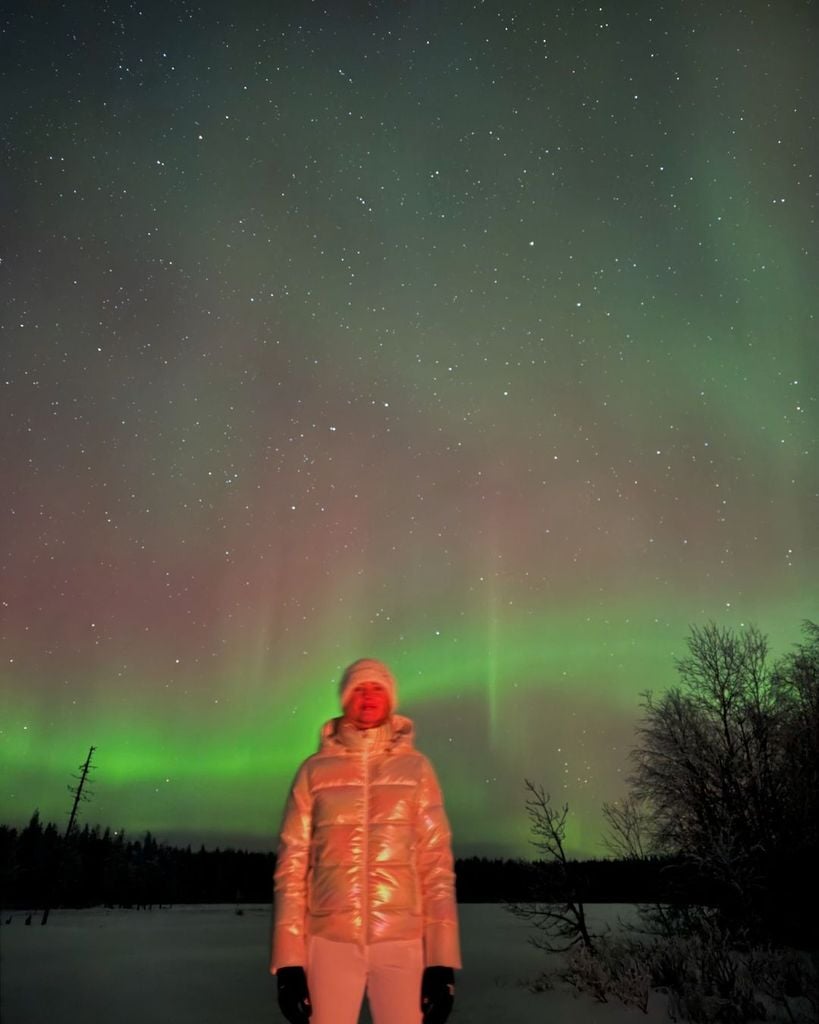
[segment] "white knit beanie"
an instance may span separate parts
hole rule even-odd
[[[358,684],[366,681],[377,682],[385,688],[389,698],[390,712],[394,711],[397,706],[397,687],[395,678],[388,667],[382,662],[375,659],[363,658],[357,660],[346,668],[342,676],[340,686],[340,695],[342,708],[345,706],[353,687]]]

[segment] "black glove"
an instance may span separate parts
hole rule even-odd
[[[444,1024],[451,1012],[454,1001],[454,971],[452,967],[442,966],[429,966],[424,969],[421,990],[421,1008],[423,1016],[423,1024]]]
[[[290,1024],[305,1024],[309,1019],[312,1013],[306,976],[304,968],[300,966],[289,966],[279,968],[276,973],[278,994],[278,1002],[280,1010]]]

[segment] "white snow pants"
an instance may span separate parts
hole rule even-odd
[[[420,1006],[420,994],[423,969],[423,944],[421,939],[388,941],[362,947],[354,943],[338,942],[308,935],[306,973],[312,1009],[310,1024],[358,1024],[361,1005],[366,991],[374,1024],[420,1024],[422,1017]]]

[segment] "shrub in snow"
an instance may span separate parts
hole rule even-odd
[[[640,954],[640,947],[636,944],[604,937],[599,939],[593,953],[586,947],[578,947],[567,958],[562,976],[578,993],[587,992],[600,1002],[608,1002],[610,998],[616,999],[625,1006],[636,1008],[647,1014],[651,977],[650,969]]]
[[[754,1021],[768,1021],[783,1024],[813,1024],[819,1019],[819,954],[750,946],[740,947],[709,918],[704,916],[698,931],[687,935],[654,937],[647,939],[599,937],[593,951],[582,945],[570,951],[558,976],[571,985],[577,994],[585,992],[601,1003],[615,1001],[647,1013],[651,989],[667,994],[669,1018],[690,1024],[737,1024]]]
[[[770,1004],[769,1018],[792,1022],[814,1022],[819,1020],[819,951],[807,954],[794,950],[763,948],[748,951],[747,968],[754,987]]]
[[[815,954],[811,957],[793,950],[753,947],[737,948],[724,933],[714,930],[692,935],[661,938],[639,944],[649,974],[651,987],[667,993],[669,1014],[673,1020],[686,1021],[692,1024],[736,1024],[740,1022],[765,1020],[793,1024],[814,1024],[819,1018],[819,977]]]
[[[527,986],[529,990],[534,993],[539,993],[553,991],[555,987],[555,983],[556,977],[560,977],[554,972],[549,970],[545,970],[532,981]]]

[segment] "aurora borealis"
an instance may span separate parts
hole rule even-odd
[[[798,640],[801,619],[819,617],[819,435],[817,301],[817,7],[811,3],[306,3],[169,3],[4,7],[0,48],[5,164],[2,182],[2,664],[0,821],[23,824],[33,812],[65,823],[71,774],[96,745],[93,797],[81,818],[172,841],[273,848],[287,786],[335,706],[341,668],[361,655],[384,658],[399,677],[400,710],[416,721],[418,746],[433,759],[444,789],[458,854],[528,855],[524,776],[571,803],[571,852],[600,854],[601,802],[623,796],[641,691],[670,687],[690,623],[758,624],[779,656]]]

